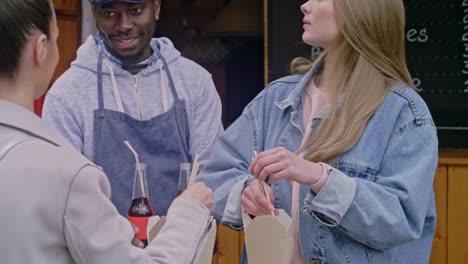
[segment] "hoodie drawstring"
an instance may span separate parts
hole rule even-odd
[[[109,70],[111,77],[113,93],[116,101],[118,111],[124,113],[123,105],[118,86],[112,66],[108,62],[104,61],[103,62]],[[168,93],[166,84],[165,75],[166,75],[162,65],[159,66],[160,74],[160,84],[162,95],[162,99],[163,113],[167,112],[169,109]],[[140,94],[138,90],[138,83],[136,75],[131,75],[132,77],[134,89],[135,96],[140,120],[143,120],[142,102]]]
[[[118,88],[116,80],[113,69],[112,68],[106,61],[103,61],[103,62],[108,68],[110,72],[113,87],[113,91],[117,106],[118,111],[124,113],[122,101]]]

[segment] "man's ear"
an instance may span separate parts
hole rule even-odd
[[[161,7],[161,0],[154,0],[154,4],[155,20],[158,21],[159,19],[159,18]]]
[[[36,37],[34,48],[34,57],[35,63],[39,66],[43,65],[46,62],[48,53],[47,46],[48,37],[44,34],[40,34],[40,35]]]

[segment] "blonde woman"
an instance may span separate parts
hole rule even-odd
[[[298,229],[296,233],[296,245],[292,263],[427,263],[429,259],[436,218],[432,184],[438,157],[436,128],[426,105],[411,86],[411,78],[405,63],[404,31],[405,23],[403,0],[310,0],[302,5],[304,27],[303,40],[307,44],[324,48],[322,56],[313,63],[301,59],[293,62],[292,68],[297,74],[273,82],[246,107],[242,115],[225,133],[214,147],[212,158],[201,177],[215,192],[214,215],[233,228],[241,228],[241,204],[246,213],[256,216],[268,214],[273,208],[283,208],[292,215],[298,214]],[[258,181],[267,180],[271,185],[269,202],[264,196]],[[260,152],[252,161],[253,151]]]

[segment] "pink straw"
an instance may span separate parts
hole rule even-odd
[[[130,150],[134,155],[134,157],[136,162],[137,170],[139,177],[139,179],[141,186],[142,193],[143,197],[147,197],[145,191],[143,183],[143,178],[141,170],[140,162],[139,159],[138,154],[131,145],[128,141],[124,141],[124,142]]]

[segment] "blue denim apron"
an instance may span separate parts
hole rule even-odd
[[[182,162],[190,162],[191,158],[189,150],[189,128],[185,102],[178,97],[166,60],[160,55],[169,80],[169,84],[174,100],[172,108],[160,115],[147,120],[138,120],[122,112],[106,109],[104,107],[102,76],[103,51],[101,50],[98,60],[98,71],[97,75],[98,91],[98,109],[94,111],[94,162],[103,168],[110,181],[112,193],[112,201],[117,208],[120,214],[126,217],[131,203],[133,186],[133,179],[135,171],[135,158],[123,141],[128,140],[139,154],[140,162],[145,163],[147,167],[147,180],[150,203],[156,215],[166,215],[168,207],[177,195],[177,189],[179,165]],[[163,77],[164,72],[160,72]]]

